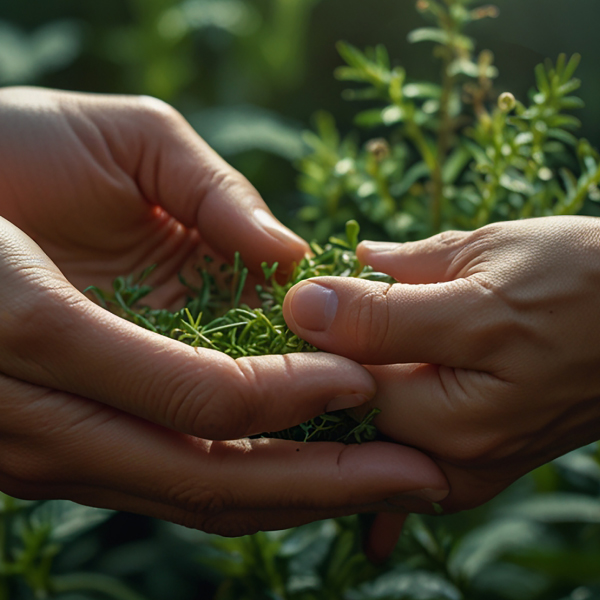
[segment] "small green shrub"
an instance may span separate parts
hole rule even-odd
[[[476,20],[497,15],[497,9],[469,0],[426,0],[416,3],[420,11],[434,26],[415,30],[408,37],[414,43],[434,43],[433,56],[441,62],[440,81],[432,83],[410,78],[402,66],[393,66],[384,47],[369,48],[363,52],[344,42],[338,48],[347,65],[336,69],[337,79],[359,85],[345,91],[347,99],[367,101],[375,106],[357,114],[355,124],[382,135],[361,145],[355,132],[341,139],[332,116],[321,112],[316,119],[317,131],[304,136],[312,151],[300,164],[300,188],[309,195],[309,204],[299,212],[300,221],[312,225],[300,230],[309,231],[318,239],[326,239],[351,217],[360,221],[366,236],[403,241],[421,239],[447,229],[474,229],[494,221],[560,214],[575,214],[582,210],[586,199],[600,200],[600,158],[588,142],[573,135],[581,123],[569,112],[582,106],[582,101],[574,94],[581,82],[573,77],[580,60],[578,55],[537,66],[535,74],[537,87],[523,103],[508,92],[498,94],[493,85],[498,74],[491,51],[475,52],[475,41],[464,34],[465,27]]]

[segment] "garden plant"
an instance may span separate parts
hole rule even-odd
[[[143,300],[152,290],[145,282],[152,269],[116,279],[112,290],[88,289],[89,296],[118,315],[152,331],[191,345],[219,350],[234,357],[316,351],[287,328],[281,312],[285,294],[296,282],[323,274],[390,282],[389,277],[360,264],[354,252],[360,237],[400,241],[418,240],[448,229],[472,230],[496,221],[587,212],[600,200],[600,154],[576,133],[581,123],[572,113],[583,105],[576,93],[581,83],[575,76],[580,57],[562,55],[535,68],[535,85],[528,97],[520,98],[494,84],[498,74],[491,51],[479,50],[467,30],[474,21],[498,17],[498,8],[473,0],[417,0],[416,7],[428,24],[410,33],[410,41],[431,52],[441,68],[438,81],[422,81],[391,60],[383,45],[361,51],[345,41],[337,47],[345,64],[336,70],[336,78],[350,85],[343,97],[365,105],[357,109],[355,132],[342,136],[332,115],[322,111],[315,116],[315,130],[304,133],[304,154],[296,162],[305,203],[293,215],[295,229],[311,241],[312,256],[304,258],[284,283],[275,265],[263,264],[263,281],[252,283],[239,255],[232,266],[218,265],[208,256],[198,267],[200,284],[185,282],[190,291],[186,306],[177,312],[147,308]],[[209,597],[183,589],[172,598],[213,597],[220,600],[334,600],[496,600],[600,600],[600,449],[594,444],[567,455],[531,473],[487,505],[462,516],[410,517],[397,549],[385,565],[372,565],[360,549],[364,523],[353,517],[321,522],[293,530],[228,539],[159,523],[143,568],[165,570],[169,552],[206,580]],[[119,558],[134,550],[134,543],[104,560],[105,574],[84,569],[99,545],[97,527],[115,517],[112,513],[59,501],[27,502],[0,495],[0,600],[38,598],[138,600],[168,596],[148,595],[148,586],[137,586],[140,567],[118,568]],[[342,411],[321,416],[288,431],[263,434],[304,442],[368,443],[377,437],[375,409],[361,421]],[[160,18],[175,32],[184,9],[173,6]],[[296,2],[295,18],[305,18],[311,2]],[[277,79],[281,65],[272,63],[264,72]],[[185,43],[186,31],[180,30],[176,45]]]

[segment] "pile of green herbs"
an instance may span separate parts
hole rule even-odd
[[[304,280],[321,276],[355,277],[375,281],[393,282],[387,275],[375,272],[358,261],[355,252],[358,241],[359,227],[355,220],[346,224],[346,238],[333,237],[323,247],[315,242],[311,243],[312,256],[306,256],[296,265],[286,284],[277,282],[277,265],[262,264],[264,282],[255,288],[258,307],[252,307],[241,302],[248,292],[248,271],[237,252],[233,265],[222,265],[216,274],[210,267],[213,262],[209,256],[204,257],[204,266],[197,269],[203,284],[198,288],[191,286],[180,274],[180,279],[190,293],[185,307],[176,312],[144,306],[143,299],[153,291],[145,282],[155,267],[150,267],[138,276],[119,277],[114,281],[112,292],[107,292],[93,286],[88,289],[106,309],[144,328],[195,347],[217,350],[234,358],[318,351],[315,347],[302,340],[287,327],[283,315],[282,308],[285,296],[292,286]],[[292,428],[277,432],[265,433],[264,436],[305,442],[312,441],[334,441],[348,444],[372,441],[377,437],[377,431],[372,422],[380,410],[374,409],[358,422],[351,412],[341,411],[324,414]]]

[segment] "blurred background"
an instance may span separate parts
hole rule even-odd
[[[175,105],[204,137],[259,188],[280,218],[287,221],[301,203],[296,190],[294,162],[304,153],[300,132],[309,126],[314,112],[322,108],[334,114],[342,131],[350,129],[357,107],[341,99],[342,86],[331,74],[341,62],[334,43],[344,39],[359,47],[381,43],[388,47],[391,57],[417,79],[436,78],[438,67],[428,52],[407,43],[406,34],[423,22],[414,8],[414,0],[135,0],[105,0],[101,2],[81,2],[77,0],[1,0],[0,5],[0,85],[29,84],[97,93],[150,94]],[[502,13],[498,19],[487,19],[473,25],[469,33],[494,52],[501,75],[496,86],[523,98],[533,83],[533,67],[547,57],[555,58],[560,52],[584,54],[579,76],[585,81],[581,94],[587,106],[579,115],[584,124],[584,133],[596,146],[600,140],[600,111],[596,110],[600,89],[597,58],[600,54],[600,37],[597,33],[600,5],[596,0],[497,0]]]
[[[351,131],[357,106],[341,99],[342,84],[332,77],[333,70],[342,63],[334,44],[343,39],[359,47],[384,43],[395,63],[404,65],[412,79],[436,79],[439,69],[429,50],[407,44],[407,33],[423,24],[412,0],[105,0],[96,3],[77,0],[0,0],[0,85],[31,85],[98,93],[145,94],[159,97],[178,108],[202,136],[253,182],[280,218],[291,224],[304,199],[297,189],[297,164],[307,151],[301,135],[321,108],[334,114],[341,132]],[[129,584],[143,595],[114,588],[114,594],[63,594],[70,600],[97,598],[200,600],[211,598],[257,599],[337,599],[345,578],[381,575],[380,581],[343,597],[356,600],[411,598],[428,599],[600,600],[600,453],[591,446],[543,467],[479,510],[431,522],[414,520],[410,538],[399,552],[393,577],[388,579],[357,554],[349,559],[357,525],[344,522],[316,524],[289,537],[277,534],[227,541],[133,515],[118,514],[93,531],[68,540],[56,563],[58,573],[82,569],[109,574]],[[501,74],[495,87],[523,99],[534,83],[533,68],[547,57],[580,52],[584,57],[579,71],[586,108],[579,112],[585,137],[600,146],[600,70],[599,0],[496,0],[501,17],[477,22],[468,31],[484,47],[493,51]],[[446,581],[447,577],[473,590],[470,596]],[[91,523],[89,516],[77,513],[71,518]],[[102,589],[102,580],[89,578],[90,585]]]

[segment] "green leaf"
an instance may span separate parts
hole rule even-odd
[[[531,195],[535,194],[535,189],[529,180],[517,170],[512,168],[506,170],[500,177],[500,185],[510,191],[522,194]]]
[[[350,65],[358,69],[364,69],[369,66],[370,62],[363,52],[362,52],[357,48],[349,43],[340,40],[336,46],[337,49],[342,58]]]
[[[429,27],[427,28],[419,28],[409,33],[408,40],[411,43],[418,43],[426,41],[438,43],[444,45],[449,44],[451,39],[449,33],[440,28],[435,28]]]
[[[579,523],[600,523],[600,499],[580,494],[561,492],[554,493],[536,496],[515,504],[510,505],[500,510],[498,514],[522,518],[537,522],[548,523],[560,523],[564,522]]]
[[[576,53],[570,59],[567,65],[562,74],[562,81],[566,82],[571,79],[579,66],[582,58],[580,54]]]
[[[560,141],[570,146],[576,147],[578,143],[578,139],[572,134],[562,129],[554,128],[548,129],[547,136]]]
[[[352,249],[355,250],[358,244],[360,231],[360,226],[356,220],[351,220],[346,223],[346,236],[349,244]]]
[[[581,109],[585,107],[585,102],[580,98],[576,96],[567,96],[562,98],[559,103],[562,110],[572,110]]]
[[[30,524],[34,528],[50,526],[51,530],[50,539],[55,542],[64,543],[99,525],[114,515],[114,511],[89,507],[62,500],[51,500],[43,503],[33,510],[29,518]]]
[[[514,563],[535,571],[549,575],[554,582],[568,582],[576,585],[596,583],[600,583],[600,552],[586,552],[573,548],[561,550],[550,550],[540,547],[509,556],[508,560]]]
[[[403,572],[399,569],[384,574],[373,582],[362,586],[357,590],[346,593],[347,600],[399,600],[403,599],[422,600],[462,600],[462,594],[452,583],[440,575],[419,569],[412,572]]]
[[[442,176],[444,184],[451,184],[455,183],[460,175],[471,161],[473,158],[471,153],[468,149],[461,145],[454,150],[447,159],[442,170]]]
[[[550,84],[547,75],[546,67],[542,64],[538,64],[535,69],[535,74],[536,78],[537,86],[540,92],[546,95],[550,95]]]
[[[486,566],[478,573],[470,584],[470,589],[481,598],[501,598],[505,600],[530,600],[541,597],[551,586],[551,581],[550,577],[515,564],[505,563],[494,563]]]
[[[401,107],[394,105],[381,109],[373,109],[361,112],[355,118],[355,123],[360,126],[367,127],[374,127],[382,125],[390,126],[398,123],[404,120],[405,116],[405,112]]]
[[[558,467],[578,476],[587,478],[595,481],[600,482],[600,465],[593,455],[589,453],[588,448],[583,448],[569,453],[560,457],[553,462]],[[575,181],[571,180],[570,185],[576,185]],[[572,193],[573,190],[569,188],[567,193]]]
[[[436,84],[424,82],[418,83],[410,83],[405,85],[403,89],[404,95],[409,98],[440,98],[442,93],[442,87]]]
[[[539,524],[523,520],[505,519],[507,520],[493,521],[468,533],[453,552],[449,560],[449,569],[454,576],[463,578],[469,582],[472,578],[487,565],[496,561],[509,551],[527,547],[535,546],[545,541],[545,528]]]

